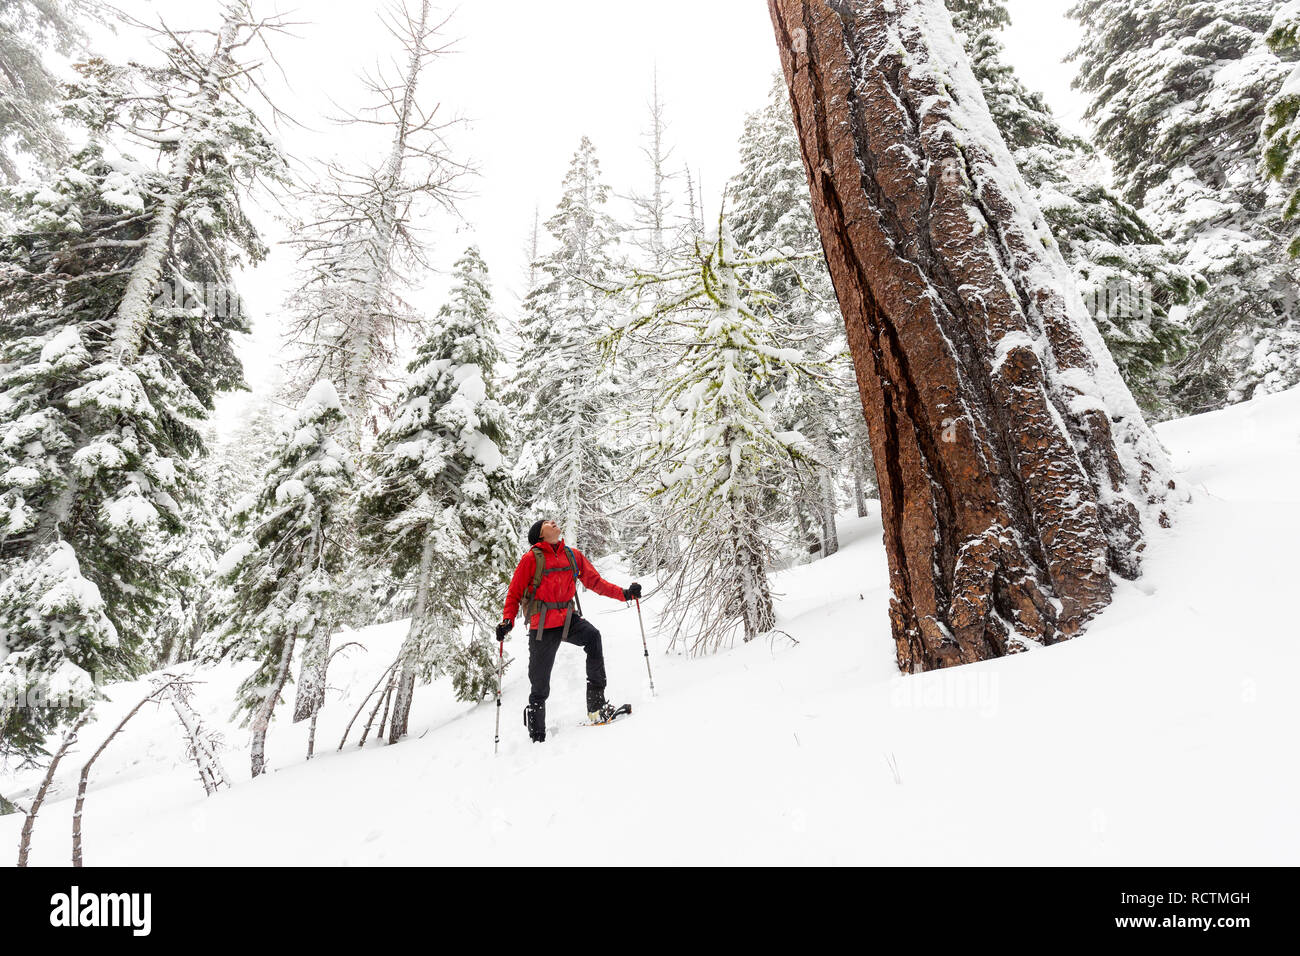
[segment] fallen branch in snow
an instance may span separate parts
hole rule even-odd
[[[215,793],[222,784],[228,788],[232,785],[217,755],[220,737],[206,727],[190,703],[191,683],[168,673],[167,676],[175,682],[165,686],[170,688],[165,695],[169,698],[188,739],[188,755],[194,759],[199,771],[200,781],[208,795]]]
[[[890,769],[896,784],[902,785],[901,773],[898,768],[897,762],[894,755],[891,753],[886,756],[886,762]]]
[[[26,867],[29,853],[31,836],[36,816],[45,798],[59,763],[77,738],[77,734],[91,716],[93,709],[87,709],[81,715],[63,740],[58,750],[52,759],[40,786],[26,814],[26,818],[21,832],[17,866],[21,868]]]
[[[772,629],[768,634],[770,647],[774,648],[774,644],[777,636],[779,635],[784,637],[790,641],[792,645],[798,646],[800,642],[787,632],[780,629]]]
[[[397,662],[395,660],[380,676],[376,683],[360,704],[349,723],[341,740],[338,749],[340,752],[344,746],[357,717],[359,717],[365,706],[388,677],[396,666]]]
[[[152,692],[140,700],[123,718],[116,727],[100,745],[81,770],[76,801],[74,809],[72,834],[73,850],[72,866],[82,867],[81,818],[87,789],[90,770],[109,744],[143,706],[152,701],[157,702],[175,684],[181,681],[180,677],[173,679],[156,686]]]

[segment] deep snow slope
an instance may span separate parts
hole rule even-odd
[[[283,706],[268,739],[269,775],[249,781],[246,731],[227,724],[224,761],[237,786],[205,798],[168,710],[144,712],[97,764],[84,816],[86,864],[400,864],[953,863],[1294,864],[1300,861],[1300,773],[1294,736],[1300,720],[1300,629],[1294,616],[1300,516],[1300,389],[1160,428],[1193,501],[1148,549],[1147,574],[1136,584],[1119,582],[1116,603],[1078,640],[1014,657],[906,679],[896,673],[886,617],[887,581],[878,518],[845,518],[840,554],[774,575],[786,638],[756,642],[701,661],[668,656],[651,634],[656,697],[650,698],[634,610],[589,594],[585,608],[605,636],[611,699],[633,703],[634,716],[604,728],[581,728],[583,661],[579,648],[562,647],[553,681],[547,743],[531,745],[519,716],[527,694],[523,660],[507,676],[500,754],[493,755],[495,706],[457,704],[445,686],[420,687],[407,741],[335,750],[344,725],[401,642],[401,624],[371,628],[338,638],[361,642],[336,659],[314,760],[304,761],[306,730]],[[59,865],[69,861],[72,798],[81,761],[144,691],[138,683],[119,686],[63,769],[36,826],[32,861]],[[201,671],[196,705],[208,719],[225,722],[245,665]],[[0,792],[25,804],[39,775],[0,775]],[[21,816],[0,817],[0,848],[16,849]],[[526,656],[518,630],[506,649]]]

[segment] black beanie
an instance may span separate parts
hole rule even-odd
[[[536,545],[540,539],[543,520],[539,520],[530,527],[527,538],[528,542],[530,546]]]

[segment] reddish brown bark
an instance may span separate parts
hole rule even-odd
[[[1041,218],[999,138],[964,60],[930,25],[948,18],[939,0],[769,0],[824,250],[844,318],[876,464],[893,597],[890,613],[900,670],[912,672],[984,659],[1024,648],[1024,638],[1046,644],[1072,635],[1111,600],[1111,571],[1136,577],[1143,532],[1138,506],[1159,502],[1166,481],[1160,449],[1115,375],[1098,384],[1098,360],[1114,372]]]

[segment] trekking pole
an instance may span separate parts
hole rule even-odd
[[[638,615],[638,620],[640,627],[643,644],[643,648],[650,685],[651,695],[655,695],[652,672],[651,671],[650,661],[639,601],[636,597],[636,604]]]
[[[501,687],[503,676],[503,655],[504,641],[499,641],[499,657],[498,680],[496,698],[496,724],[494,744],[494,756],[499,752],[499,740],[500,718],[502,702],[502,691]]]

